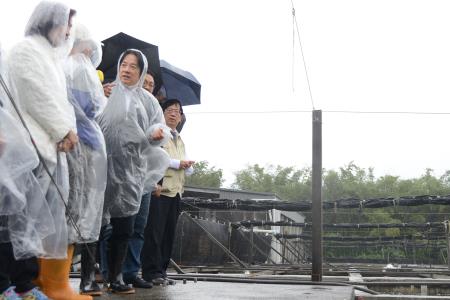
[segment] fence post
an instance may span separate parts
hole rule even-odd
[[[312,250],[312,268],[311,281],[322,281],[322,256],[323,252],[322,241],[322,165],[322,110],[313,110],[312,123]]]

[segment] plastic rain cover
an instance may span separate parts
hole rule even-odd
[[[143,58],[144,65],[139,82],[134,86],[127,86],[119,80],[120,66],[118,62],[118,71],[114,87],[105,109],[98,119],[106,140],[108,160],[108,174],[104,208],[104,223],[108,222],[110,217],[124,217],[136,214],[139,210],[142,193],[151,191],[163,176],[169,165],[169,156],[160,146],[166,143],[170,136],[170,129],[166,126],[162,111],[158,102],[153,96],[142,88],[145,74],[147,70],[147,61],[145,57],[138,49],[134,51]],[[157,128],[163,128],[164,134],[164,139],[159,141],[152,140],[151,135]]]
[[[35,8],[25,28],[25,36],[39,35],[47,38],[54,47],[62,46],[66,39],[66,33],[68,25],[70,9],[64,4],[52,1],[41,1]]]
[[[38,157],[24,129],[4,108],[0,106],[0,243],[12,242],[15,259],[22,259],[45,254],[42,243],[42,239],[49,235],[54,233],[55,229],[47,202],[38,182],[34,176],[33,171],[39,163]],[[10,104],[2,87],[0,87],[0,102],[4,105]],[[1,73],[1,52],[0,54],[0,75]]]
[[[68,97],[74,108],[76,119],[79,141],[74,150],[67,154],[69,169],[70,192],[69,197],[69,211],[78,228],[79,232],[75,230],[73,224],[68,224],[70,243],[91,242],[98,240],[102,220],[104,197],[104,192],[106,187],[107,171],[106,149],[103,134],[95,119],[103,110],[107,100],[104,94],[103,89],[95,68],[100,63],[101,55],[101,44],[93,40],[88,31],[83,25],[77,24],[73,34],[74,44],[70,55],[65,63],[66,80],[68,91]]]

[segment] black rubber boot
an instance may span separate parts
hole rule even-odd
[[[102,292],[100,287],[95,280],[95,267],[96,263],[95,258],[96,253],[97,243],[90,243],[86,244],[79,245],[81,246],[81,275],[80,290],[80,294],[95,296],[101,296]]]

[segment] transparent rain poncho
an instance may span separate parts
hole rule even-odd
[[[93,40],[88,31],[83,25],[77,24],[72,35],[74,43],[71,53],[65,63],[65,70],[68,93],[68,97],[74,108],[75,112],[79,142],[73,151],[67,154],[69,169],[70,192],[69,197],[69,211],[79,229],[78,233],[72,224],[68,223],[69,235],[69,243],[92,242],[98,240],[102,219],[103,207],[107,176],[107,165],[105,141],[101,130],[95,119],[103,110],[106,105],[106,98],[95,68],[99,65],[102,56],[100,43]]]
[[[48,38],[53,47],[61,46],[66,41],[66,33],[68,25],[70,9],[64,4],[52,1],[41,1],[35,8],[25,28],[25,36],[39,35]]]
[[[10,102],[0,85],[0,243],[10,242],[13,248],[13,252],[16,259],[22,259],[45,254],[42,239],[54,233],[55,229],[48,204],[38,182],[34,176],[33,171],[39,163],[38,157],[25,130],[17,120],[4,108]],[[1,71],[1,52],[0,55],[0,74],[4,77]]]
[[[115,81],[116,85],[113,89],[105,109],[98,119],[106,141],[108,160],[108,177],[105,195],[104,222],[107,223],[110,217],[124,217],[136,214],[140,208],[141,197],[144,192],[150,192],[164,175],[169,165],[169,156],[160,146],[166,143],[170,136],[170,130],[165,124],[163,113],[157,100],[149,93],[142,88],[144,79],[147,69],[147,61],[145,57],[140,51],[136,50],[144,61],[144,65],[139,82],[134,86],[127,86],[119,80],[120,66],[120,59],[119,59],[117,76]],[[164,128],[164,139],[159,141],[152,140],[151,135],[157,128]]]
[[[70,9],[65,5],[57,2],[43,1],[36,6],[25,29],[25,38],[10,49],[7,61],[8,80],[13,96],[30,131],[33,139],[43,158],[39,165],[33,172],[45,196],[52,215],[48,220],[53,220],[55,232],[45,237],[42,242],[44,250],[42,257],[51,258],[63,258],[67,257],[68,233],[65,205],[63,201],[67,202],[69,191],[69,179],[66,155],[61,152],[57,152],[57,144],[71,131],[76,132],[75,114],[72,105],[68,102],[66,83],[60,53],[66,41],[65,36],[67,32]],[[43,161],[48,166],[51,175],[57,184],[60,192],[51,180],[50,175],[44,170]],[[17,118],[15,112],[8,107],[9,112]]]

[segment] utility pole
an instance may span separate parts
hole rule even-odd
[[[322,110],[313,110],[312,131],[312,268],[311,281],[322,281],[322,257],[323,253],[322,240]]]

